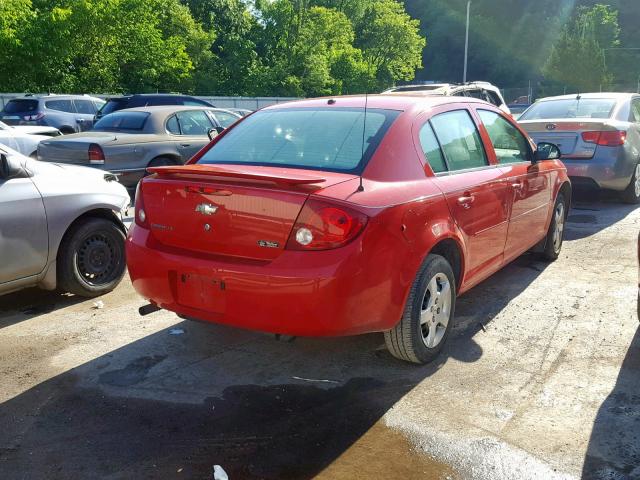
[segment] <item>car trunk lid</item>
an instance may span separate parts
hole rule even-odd
[[[522,127],[531,137],[535,143],[546,142],[552,143],[558,146],[562,154],[562,158],[588,159],[593,157],[597,148],[597,144],[592,142],[585,141],[582,133],[591,132],[614,131],[618,129],[605,120],[580,119],[574,118],[572,119],[552,119],[524,121],[519,122]]]
[[[309,194],[331,185],[352,179],[353,175],[270,167],[219,165],[188,165],[177,167],[156,167],[148,170],[156,175],[146,178],[141,188],[147,221],[154,238],[162,244],[171,247],[201,253],[265,261],[274,260],[284,249],[292,228]]]

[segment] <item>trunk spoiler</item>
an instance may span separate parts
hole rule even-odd
[[[235,169],[230,166],[209,165],[203,164],[194,164],[190,165],[151,167],[146,170],[150,173],[162,176],[200,176],[223,177],[272,182],[278,184],[291,186],[300,185],[307,185],[325,182],[326,179],[318,175],[308,175],[292,172],[286,169],[274,169],[273,167],[245,166],[240,167],[241,169]]]

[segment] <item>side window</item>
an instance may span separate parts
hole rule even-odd
[[[95,114],[95,111],[94,106],[92,102],[88,100],[76,100],[78,99],[74,100],[74,101],[77,113],[86,114]]]
[[[176,116],[174,115],[167,120],[166,125],[166,130],[171,134],[175,135],[179,135],[181,134],[180,129],[180,127]]]
[[[478,110],[478,113],[488,133],[495,151],[498,161],[501,164],[530,161],[528,140],[513,125],[496,113],[486,110]]]
[[[640,123],[640,98],[634,98],[631,104],[631,110],[630,121],[633,122]]]
[[[214,111],[216,112],[211,112],[217,121],[223,128],[227,128],[239,118],[229,113],[218,111]]]
[[[195,110],[193,111],[183,111],[176,114],[179,122],[181,131],[183,135],[197,136],[202,135],[207,135],[208,132],[213,126],[209,118],[203,110]]]
[[[426,158],[434,173],[439,173],[447,171],[447,167],[439,144],[431,125],[427,122],[421,128],[419,135],[421,146]]]
[[[44,102],[47,109],[58,111],[69,113],[75,113],[75,109],[71,100],[51,100]]]
[[[467,110],[457,110],[437,115],[431,119],[431,124],[443,150],[449,170],[454,171],[482,167],[488,165],[487,159],[481,139],[472,117]]]
[[[503,102],[500,99],[498,95],[494,92],[487,90],[485,90],[486,97],[488,102],[499,107],[500,106],[501,106]]]

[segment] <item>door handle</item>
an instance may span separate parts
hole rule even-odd
[[[457,199],[458,204],[462,206],[466,209],[470,208],[472,203],[474,202],[475,198],[471,193],[465,192],[465,194]]]
[[[192,144],[187,144],[184,143],[180,144],[180,146],[185,147],[190,147],[191,145]]]

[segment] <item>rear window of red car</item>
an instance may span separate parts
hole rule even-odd
[[[198,162],[206,164],[239,164],[290,167],[360,174],[377,148],[390,126],[401,112],[395,110],[367,109],[366,116],[364,108],[300,108],[295,109],[267,110],[255,113],[234,127],[211,148]]]

